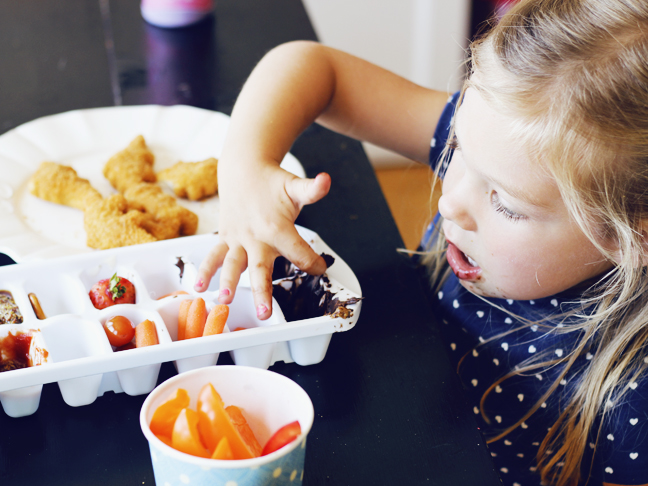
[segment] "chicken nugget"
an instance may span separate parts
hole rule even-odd
[[[182,206],[178,205],[174,197],[165,193],[159,185],[147,183],[141,183],[130,186],[123,195],[128,201],[131,208],[138,209],[152,216],[152,220],[146,222],[145,228],[158,239],[166,239],[196,234],[198,224],[198,218],[196,214]]]
[[[197,162],[179,162],[157,174],[159,179],[170,183],[175,194],[179,197],[186,198],[190,200],[199,200],[216,194],[218,190],[217,170],[218,160],[214,158],[210,158],[203,161]]]
[[[147,146],[143,136],[139,135],[129,144],[127,148],[119,152],[109,159],[103,170],[103,174],[110,182],[115,189],[122,193],[131,185],[142,182],[156,182],[156,176],[153,169],[154,161],[154,156]]]
[[[129,208],[127,200],[120,194],[115,194],[106,199],[95,202],[86,208],[84,215],[84,225],[87,236],[87,245],[92,248],[99,249],[106,249],[156,241],[155,237],[146,231],[145,226],[153,217],[138,210]]]
[[[91,186],[90,182],[86,179],[79,177],[73,168],[53,162],[45,161],[39,167],[29,180],[29,191],[35,196],[45,200],[83,210],[89,205],[102,199],[101,194]]]

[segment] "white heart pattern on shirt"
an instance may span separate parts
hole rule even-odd
[[[456,310],[457,307],[458,309],[460,305],[458,301],[456,300],[453,301],[453,306]]]
[[[631,425],[635,426],[638,422],[638,418],[631,418],[629,421]]]
[[[531,353],[535,353],[536,351],[536,347],[534,345],[530,345],[528,349],[528,352]]]
[[[497,393],[501,393],[502,391],[502,389],[498,384],[495,388],[495,392]]]
[[[563,353],[563,350],[559,348],[555,350],[555,354],[559,357],[562,357]]]
[[[636,389],[638,385],[637,382],[631,382],[628,386],[633,390],[635,390]]]
[[[508,343],[504,342],[501,345],[501,347],[505,350],[503,351],[507,351],[509,346]]]
[[[479,318],[482,318],[484,316],[484,312],[482,311],[477,311],[476,314]]]
[[[606,467],[605,470],[606,473],[611,474],[613,473],[613,469],[610,467]]]
[[[638,457],[638,453],[634,452],[632,453],[630,453],[629,456],[632,460],[634,460]]]
[[[518,394],[517,397],[518,398],[520,402],[522,402],[524,398],[524,395],[522,394]]]

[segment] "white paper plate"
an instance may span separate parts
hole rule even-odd
[[[70,166],[76,170],[79,176],[87,179],[102,195],[107,196],[116,192],[102,174],[103,166],[112,155],[126,147],[135,136],[142,134],[156,158],[154,169],[157,173],[179,161],[192,162],[220,156],[230,118],[222,113],[181,105],[170,107],[146,105],[142,106],[112,107],[72,111],[38,119],[24,124],[0,136],[0,250],[18,262],[56,257],[92,251],[86,244],[86,236],[83,226],[83,213],[78,210],[41,200],[30,194],[27,188],[28,179],[43,161],[51,161]],[[179,199],[179,203],[196,213],[200,219],[197,234],[208,234],[218,230],[218,196],[198,202]],[[280,166],[299,177],[305,177],[304,169],[294,156],[287,154]]]

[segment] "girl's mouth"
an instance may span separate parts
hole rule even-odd
[[[481,269],[474,260],[460,250],[452,243],[448,242],[446,257],[450,266],[457,277],[463,280],[473,281],[478,280],[481,273]]]

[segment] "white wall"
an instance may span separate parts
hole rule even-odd
[[[459,89],[465,49],[468,42],[470,15],[470,0],[302,0],[321,42],[368,60],[426,87],[441,90],[454,91]],[[369,144],[364,144],[374,167],[402,166],[408,160],[389,153]]]

